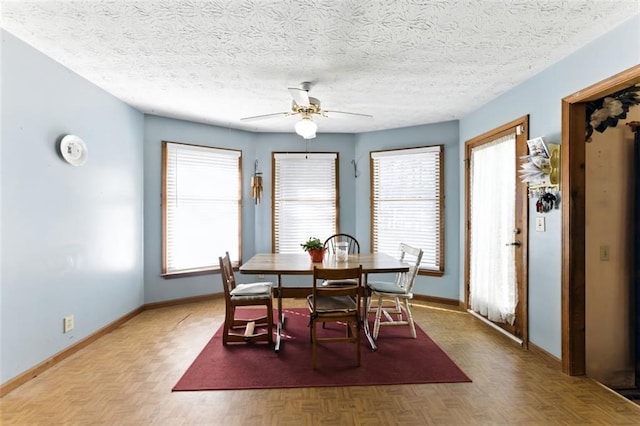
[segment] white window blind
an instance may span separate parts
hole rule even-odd
[[[274,253],[300,253],[302,249],[300,245],[312,236],[323,240],[336,233],[337,226],[337,153],[274,153],[274,185],[273,234]]]
[[[163,273],[168,274],[200,269],[218,268],[218,258],[228,251],[233,262],[239,260],[240,240],[241,195],[241,151],[165,142],[163,151],[164,157],[163,225],[164,239]]]
[[[424,252],[420,269],[442,272],[443,268],[442,255],[442,202],[441,185],[442,163],[442,146],[426,147],[385,151],[371,152],[372,184],[372,243],[374,252],[383,252],[393,255],[399,255],[399,244],[403,243],[422,248]]]

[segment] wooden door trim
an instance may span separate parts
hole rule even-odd
[[[470,199],[470,160],[471,150],[478,146],[492,141],[513,132],[513,129],[522,126],[521,134],[516,134],[516,162],[522,156],[527,154],[527,142],[529,131],[529,116],[525,115],[473,138],[465,142],[465,246],[464,273],[464,287],[465,294],[464,305],[468,310],[469,306],[470,238],[469,239],[470,218],[469,205]],[[519,297],[520,302],[517,307],[521,324],[521,336],[517,336],[522,340],[524,349],[528,347],[528,225],[528,202],[526,185],[517,179],[516,186],[516,191],[522,191],[521,202],[516,204],[516,216],[520,218],[521,228],[519,239],[521,243],[520,251],[520,269],[516,272],[520,278]]]
[[[611,77],[568,96],[562,99],[561,192],[564,196],[561,204],[562,216],[562,259],[561,276],[562,298],[562,371],[570,375],[585,375],[586,369],[585,328],[586,324],[585,311],[585,204],[586,185],[585,180],[586,161],[585,154],[586,102],[597,99],[630,86],[640,83],[640,65],[636,65]]]

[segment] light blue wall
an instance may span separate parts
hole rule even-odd
[[[352,172],[353,168],[350,162],[354,157],[354,136],[347,134],[326,134],[318,133],[317,137],[307,142],[295,134],[271,134],[259,134],[256,140],[256,157],[259,161],[265,184],[264,197],[263,203],[255,208],[256,219],[254,251],[248,253],[245,249],[246,259],[258,252],[270,252],[272,247],[271,228],[271,200],[272,192],[271,188],[272,174],[271,158],[273,152],[337,152],[339,160],[339,176],[340,208],[339,231],[355,235],[359,240],[360,236],[356,234],[355,187],[355,178]],[[284,276],[282,280],[284,285],[299,284],[302,279],[307,285],[311,280],[307,277]],[[266,279],[275,282],[277,277],[267,275]],[[241,277],[243,279],[248,280],[252,277]]]
[[[161,277],[161,141],[165,140],[226,148],[242,150],[243,189],[242,232],[243,259],[250,259],[256,252],[271,252],[271,152],[306,152],[307,144],[298,135],[276,133],[258,134],[148,115],[145,118],[145,144],[144,148],[145,180],[145,303],[149,303],[221,292],[221,281],[218,274],[181,278],[165,279]],[[355,188],[353,175],[341,172],[349,169],[354,150],[354,139],[353,135],[320,134],[308,144],[309,152],[338,152],[340,161],[341,229],[351,233],[355,228],[354,196]],[[256,206],[251,197],[250,181],[256,158],[258,162],[258,170],[262,172],[264,185],[263,201]],[[248,281],[256,277],[237,276],[239,281]],[[221,254],[214,254],[214,260]],[[266,279],[275,280],[274,276]]]
[[[144,302],[148,303],[221,292],[222,288],[218,276],[207,275],[184,278],[165,279],[161,277],[161,149],[163,140],[242,150],[243,170],[244,174],[253,169],[255,135],[251,133],[149,115],[145,115],[144,134],[144,237],[145,251],[144,255],[145,287]],[[250,200],[249,183],[243,178],[243,198],[244,202],[242,215],[243,233],[243,251],[245,244],[253,245],[251,236],[254,229],[254,217],[252,209],[248,202]],[[216,263],[218,254],[212,253]]]
[[[142,155],[143,115],[5,32],[0,30],[2,41],[1,84],[1,239],[0,318],[1,322],[0,367],[2,383],[45,360],[115,320],[138,308],[143,303],[142,244]],[[68,132],[78,135],[86,142],[89,151],[88,162],[83,167],[74,167],[64,162],[57,152],[57,141]],[[63,335],[63,316],[75,315],[75,329]]]
[[[354,158],[355,141],[354,135],[346,134],[323,134],[319,133],[315,139],[305,142],[300,136],[293,134],[272,134],[259,134],[256,141],[256,153],[265,183],[264,202],[256,208],[256,231],[255,252],[249,253],[252,255],[258,252],[270,252],[272,247],[271,228],[271,194],[272,168],[271,164],[272,152],[303,152],[307,151],[312,152],[338,152],[339,162],[339,175],[340,209],[339,228],[340,232],[348,233],[360,238],[356,233],[355,193],[356,183],[351,162]]]
[[[459,137],[457,120],[434,124],[366,133],[356,135],[356,157],[360,174],[356,184],[356,203],[357,233],[363,250],[367,251],[371,249],[370,232],[370,166],[369,161],[370,151],[444,144],[444,200],[445,204],[444,215],[444,253],[445,268],[444,275],[440,277],[418,276],[415,283],[415,293],[451,299],[459,299],[459,267],[457,261],[460,255],[459,223],[460,217],[459,195],[460,191],[459,168]]]
[[[628,21],[517,87],[460,120],[460,141],[459,162],[463,159],[465,141],[519,117],[530,114],[530,138],[541,136],[548,142],[560,144],[561,130],[561,99],[573,93],[640,63],[640,14]],[[529,330],[531,342],[557,357],[561,357],[561,213],[558,209],[546,214],[546,233],[535,232],[534,220],[537,215],[534,203],[530,203],[529,240]],[[464,193],[460,191],[460,217],[464,217]],[[464,255],[460,253],[459,268],[462,276]],[[460,223],[460,239],[464,238],[463,223]],[[464,181],[464,169],[460,168],[460,182]],[[565,192],[560,195],[566,198]],[[464,285],[461,279],[460,288]]]
[[[160,279],[160,143],[162,139],[235,148],[243,150],[243,259],[271,248],[270,213],[271,151],[304,151],[307,145],[295,134],[256,134],[152,116],[144,116],[2,30],[2,81],[0,165],[1,181],[0,343],[0,383],[9,380],[143,304],[222,291],[218,275],[170,280]],[[625,24],[461,120],[357,135],[320,134],[309,145],[310,151],[338,151],[340,156],[341,230],[356,235],[365,251],[369,249],[369,150],[438,144],[445,144],[445,276],[418,278],[416,293],[462,300],[463,252],[463,142],[519,116],[531,114],[531,136],[543,136],[549,141],[560,141],[560,98],[640,63],[640,16],[635,16]],[[530,341],[560,357],[560,212],[547,214],[547,233],[530,233]],[[89,162],[77,169],[62,162],[56,151],[56,141],[67,132],[80,135],[89,145]],[[250,197],[249,184],[255,158],[265,178],[265,195],[263,204],[255,207]],[[62,317],[74,313],[77,327],[70,334],[62,334]],[[358,161],[359,178],[353,175],[352,159]]]

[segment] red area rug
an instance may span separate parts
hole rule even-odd
[[[471,381],[451,359],[416,325],[417,339],[412,339],[408,327],[382,327],[377,343],[378,351],[372,352],[365,337],[362,338],[361,367],[356,367],[355,345],[348,343],[327,343],[318,346],[318,368],[314,371],[311,360],[311,348],[308,324],[308,310],[304,308],[285,309],[286,318],[280,353],[275,353],[272,347],[262,344],[230,344],[224,348],[221,340],[222,326],[215,334],[175,386],[172,391],[186,391],[339,386],[467,382]],[[318,333],[344,333],[344,326],[327,323],[324,330],[318,325]]]

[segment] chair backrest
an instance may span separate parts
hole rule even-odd
[[[313,282],[313,310],[316,310],[316,303],[319,297],[346,296],[350,296],[354,298],[356,302],[356,306],[360,306],[360,299],[362,291],[362,268],[360,264],[359,267],[339,269],[319,268],[314,265]],[[320,284],[327,280],[347,280],[345,284],[338,286],[324,286]]]
[[[340,242],[344,242],[348,243],[348,253],[353,254],[360,253],[360,246],[356,238],[348,234],[341,233],[335,234],[326,239],[323,246],[327,249],[328,254],[336,254],[336,243]]]
[[[229,253],[225,252],[225,257],[219,257],[219,261],[222,281],[225,299],[229,300],[231,297],[231,291],[235,289],[236,285],[235,277],[231,261],[230,260]]]
[[[405,293],[411,293],[423,254],[423,249],[413,247],[403,243],[400,244],[401,253],[400,260],[402,261],[406,261],[407,256],[413,257],[414,261],[410,266],[409,271],[397,274],[396,279],[396,284],[405,289]]]

